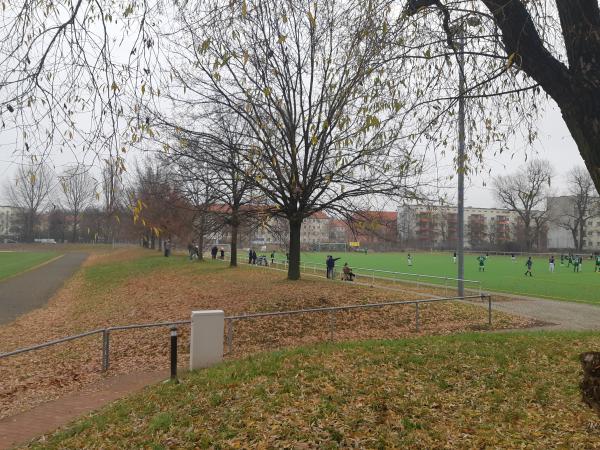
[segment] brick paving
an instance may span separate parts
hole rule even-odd
[[[28,442],[44,434],[52,432],[59,428],[84,415],[100,408],[131,393],[141,390],[145,386],[159,382],[168,378],[169,374],[166,370],[164,371],[129,374],[108,378],[97,384],[82,391],[72,393],[58,399],[40,405],[31,410],[9,417],[0,420],[0,449],[8,449]]]

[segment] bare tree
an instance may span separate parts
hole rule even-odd
[[[529,252],[547,221],[547,211],[544,204],[551,182],[553,171],[548,161],[542,160],[531,160],[525,168],[511,175],[494,177],[493,184],[498,201],[505,207],[517,213],[522,222],[525,247]]]
[[[72,225],[71,242],[77,242],[79,234],[79,225],[81,213],[93,203],[96,195],[96,182],[84,167],[78,165],[66,169],[59,177],[66,206],[72,218]]]
[[[285,218],[289,225],[289,279],[300,279],[300,235],[303,220],[318,211],[327,210],[345,214],[357,209],[359,201],[369,196],[403,195],[413,189],[408,176],[419,172],[420,160],[399,144],[401,125],[396,113],[402,102],[401,85],[393,66],[399,62],[391,58],[383,43],[389,11],[384,2],[338,2],[334,0],[286,2],[274,0],[248,1],[241,15],[238,8],[223,0],[203,2],[204,11],[182,10],[180,15],[186,35],[172,43],[173,64],[172,71],[182,84],[186,95],[172,100],[183,106],[212,104],[243,119],[248,129],[242,163],[251,168],[255,185],[265,197],[273,215]]]
[[[187,133],[188,137],[179,140],[184,144],[172,147],[170,152],[163,157],[170,166],[178,171],[175,177],[185,183],[191,181],[210,187],[210,196],[208,191],[204,197],[210,197],[214,204],[210,210],[211,222],[215,225],[220,224],[230,232],[230,267],[237,267],[237,251],[239,228],[243,224],[250,229],[255,222],[260,210],[265,206],[261,202],[254,186],[254,179],[251,167],[244,161],[247,148],[245,141],[247,134],[245,123],[240,116],[215,111],[206,118],[209,131],[201,133],[195,132]]]
[[[557,225],[571,232],[575,248],[581,252],[585,236],[584,229],[587,221],[596,217],[600,216],[600,203],[597,196],[595,195],[593,182],[587,171],[580,167],[575,167],[568,172],[566,177],[568,188],[567,193],[572,209],[568,208],[559,212],[555,212],[553,219]]]
[[[22,231],[23,239],[27,242],[32,242],[35,236],[35,227],[39,219],[39,215],[47,206],[54,184],[54,172],[47,166],[43,164],[41,165],[21,166],[18,170],[13,183],[8,186],[8,196],[12,205],[21,209]]]

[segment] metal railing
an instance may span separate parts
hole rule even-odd
[[[73,341],[97,334],[102,334],[102,371],[108,371],[110,364],[110,338],[111,332],[135,329],[166,327],[172,328],[181,325],[191,325],[191,320],[183,321],[165,322],[142,324],[137,324],[111,327],[89,331],[75,335],[65,337],[28,347],[15,350],[0,354],[1,359],[53,346],[62,343]]]
[[[444,295],[448,296],[448,289],[456,288],[459,279],[454,277],[445,277],[432,275],[409,273],[357,267],[358,268],[351,268],[357,282],[369,283],[371,286],[375,286],[375,281],[386,281],[394,284],[401,283],[413,283],[417,288],[426,287],[431,287],[444,289]],[[322,274],[326,272],[326,265],[322,263],[310,262],[301,262],[300,267],[300,272],[325,278]],[[468,291],[474,292],[478,295],[482,295],[482,283],[478,280],[463,279],[462,281],[468,285],[464,288]],[[285,260],[274,260],[274,266],[287,270],[288,262]],[[259,266],[274,268],[269,258],[267,258],[269,266]],[[335,271],[333,277],[335,280],[339,275],[339,271]],[[240,261],[241,264],[249,264],[244,261]],[[228,260],[217,260],[223,262]]]
[[[402,301],[364,304],[317,308],[235,315],[225,317],[227,353],[231,353],[233,349],[233,337],[235,321],[249,320],[270,317],[320,313],[328,313],[330,317],[330,340],[333,340],[335,331],[335,312],[360,309],[379,308],[394,306],[415,305],[415,329],[418,333],[420,326],[420,310],[419,305],[423,304],[446,301],[459,301],[479,299],[488,301],[488,325],[492,325],[492,299],[490,295],[481,294],[462,297],[436,298]],[[118,331],[149,328],[168,327],[173,331],[179,325],[191,325],[191,320],[164,322],[118,326],[99,329],[57,339],[40,344],[15,350],[0,354],[0,359],[50,347],[58,344],[72,341],[98,334],[102,334],[102,371],[107,371],[110,366],[110,337],[112,332]]]
[[[420,331],[420,305],[424,304],[447,301],[461,301],[479,299],[483,301],[487,300],[488,304],[487,310],[488,314],[487,325],[492,326],[492,296],[483,294],[460,297],[438,298],[376,303],[316,308],[248,314],[231,316],[225,317],[226,327],[226,335],[227,353],[233,352],[233,341],[234,325],[235,321],[249,320],[270,317],[299,315],[301,314],[328,313],[330,316],[329,320],[330,326],[330,340],[334,340],[335,326],[335,312],[361,309],[380,308],[394,306],[415,305],[415,331]]]

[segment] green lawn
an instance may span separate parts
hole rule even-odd
[[[10,277],[58,256],[58,253],[54,252],[0,252],[0,280]]]
[[[179,384],[161,383],[78,421],[68,427],[28,445],[40,449],[123,448],[167,449],[172,448],[367,448],[399,448],[414,449],[437,448],[546,448],[585,449],[600,448],[600,422],[594,412],[582,403],[578,387],[581,376],[578,354],[600,347],[598,333],[511,333],[507,334],[467,334],[398,340],[319,345],[307,348],[262,354],[185,375]]]
[[[484,290],[503,292],[555,299],[600,304],[600,273],[594,273],[594,261],[584,260],[582,272],[576,273],[570,268],[560,266],[560,257],[557,261],[555,272],[549,274],[547,257],[534,257],[533,278],[524,277],[526,257],[518,256],[514,264],[509,256],[490,256],[486,263],[485,272],[478,272],[477,254],[465,254],[465,279],[480,280]],[[336,262],[336,270],[339,272],[346,261],[352,268],[364,268],[449,277],[456,277],[457,266],[452,261],[452,253],[413,253],[413,267],[407,266],[407,253],[342,253],[329,252],[325,253],[307,252],[302,254],[302,262],[307,263],[317,262],[324,264],[326,255],[330,253],[341,259]],[[354,269],[360,275],[360,269]],[[443,283],[443,279],[436,281]],[[432,278],[431,282],[437,282]]]

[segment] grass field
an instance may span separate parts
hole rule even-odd
[[[531,448],[600,449],[600,422],[597,416],[581,402],[578,384],[581,378],[578,353],[599,347],[598,333],[548,333],[470,334],[449,336],[321,345],[289,351],[264,353],[183,376],[180,384],[160,384],[106,408],[30,445],[40,449],[87,448],[369,448]]]
[[[299,282],[287,281],[281,272],[254,269],[243,266],[235,270],[221,264],[191,262],[184,256],[162,257],[160,253],[141,249],[122,249],[108,254],[92,254],[76,275],[70,279],[47,305],[22,316],[12,323],[0,326],[0,353],[107,326],[187,320],[193,310],[223,309],[226,315],[335,306],[415,299],[414,294],[374,289],[354,284],[335,284],[309,277]],[[100,370],[101,337],[95,336],[0,360],[0,419],[85,386],[91,386],[105,376]],[[419,332],[415,331],[415,310],[413,305],[336,313],[334,338],[338,341],[362,339],[399,338],[418,335],[437,334],[489,329],[486,309],[476,304],[444,303],[421,305]],[[242,321],[235,324],[233,347],[228,349],[227,358],[238,358],[268,350],[302,346],[331,339],[331,314],[313,314]],[[169,367],[169,329],[165,327],[111,333],[109,376]],[[494,311],[491,330],[523,328],[534,325],[533,321]],[[189,351],[189,326],[179,328],[179,362],[184,365]],[[24,333],[29,329],[35,329],[35,333]]]
[[[516,262],[512,262],[510,256],[489,256],[485,266],[485,272],[478,272],[477,254],[465,254],[465,279],[480,280],[484,290],[535,296],[545,298],[600,304],[600,273],[594,273],[594,261],[584,260],[582,273],[573,273],[573,268],[561,267],[558,257],[555,273],[549,273],[547,257],[534,257],[533,278],[524,277],[526,257],[518,256]],[[456,277],[457,266],[452,261],[452,253],[411,253],[413,257],[413,267],[408,266],[406,253],[330,253],[336,257],[341,257],[336,263],[336,270],[340,271],[344,263],[348,262],[351,267],[383,270],[448,277]],[[324,264],[327,253],[306,252],[302,254],[302,262],[310,263],[315,262]],[[359,275],[360,270],[355,270]]]
[[[58,253],[54,252],[0,252],[0,280],[10,277],[58,256]]]

